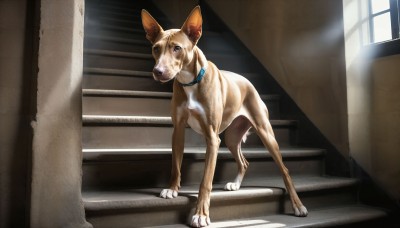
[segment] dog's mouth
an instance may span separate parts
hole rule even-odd
[[[154,79],[159,82],[164,83],[165,83],[173,79],[175,77],[163,76],[158,77],[154,75],[153,74]]]

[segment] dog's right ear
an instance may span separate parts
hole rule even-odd
[[[154,44],[157,38],[162,31],[163,33],[163,29],[162,28],[152,16],[144,9],[142,9],[141,13],[141,17],[143,26],[146,33],[146,38],[153,44]]]

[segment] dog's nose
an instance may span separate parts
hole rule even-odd
[[[164,74],[163,70],[162,70],[158,68],[153,68],[153,72],[155,76],[159,77],[163,76],[163,72]]]

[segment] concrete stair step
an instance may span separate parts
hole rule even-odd
[[[102,22],[95,21],[91,20],[92,21],[87,22],[85,28],[86,35],[87,34],[91,34],[97,36],[118,37],[127,39],[131,39],[135,40],[140,39],[145,39],[145,33],[143,29],[144,28],[139,28],[125,27],[118,25],[108,25]]]
[[[128,115],[137,116],[141,115],[150,116],[170,116],[172,92],[131,91],[129,90],[110,90],[88,89],[83,89],[83,115]],[[263,95],[262,98],[268,107],[271,119],[279,119],[279,103],[280,95]]]
[[[153,91],[172,91],[172,87],[173,81],[164,84],[157,82],[154,80],[150,71],[124,70],[118,69],[94,67],[84,67],[83,88],[88,89],[99,89],[122,90],[130,90]],[[242,73],[242,75],[248,79],[255,87],[259,92],[262,91],[274,92],[273,89],[268,87],[270,81],[265,76],[255,73]],[[120,53],[146,56],[147,54],[140,53],[120,52],[105,50],[105,53]]]
[[[88,22],[85,26],[89,28],[93,26],[100,27],[104,25],[109,26],[116,26],[133,29],[131,30],[136,31],[140,30],[141,28],[144,32],[143,27],[140,18],[134,18],[136,17],[129,18],[125,18],[115,17],[109,14],[112,14],[112,12],[105,14],[95,15],[91,14],[90,10],[89,13],[86,17],[85,19],[89,21]]]
[[[136,39],[122,38],[111,36],[96,35],[86,34],[85,36],[84,45],[86,49],[101,49],[105,50],[124,51],[130,52],[143,53],[147,54],[151,53],[151,44],[145,38],[141,39]]]
[[[129,148],[140,147],[138,148],[171,147],[172,128],[172,122],[170,117],[149,116],[113,116],[91,115],[83,115],[83,147],[89,149],[112,148]],[[271,120],[271,121],[277,141],[282,146],[295,145],[295,132],[297,122],[293,120]],[[185,142],[187,146],[205,146],[204,138],[190,128],[187,128],[185,132]],[[247,137],[246,143],[242,147],[262,145],[262,143],[256,134],[252,134]],[[221,138],[223,146],[223,142],[224,137],[222,132]]]
[[[84,49],[85,62],[85,66],[94,68],[98,67],[115,69],[132,70],[140,70],[151,71],[153,67],[155,62],[151,53],[139,53],[129,52],[115,51],[99,49]],[[226,70],[235,72],[239,73],[248,72],[255,72],[258,66],[251,58],[239,55],[225,54],[214,54],[210,55],[207,55],[208,60],[213,62],[222,70]]]
[[[151,54],[138,53],[115,51],[94,49],[84,49],[84,66],[91,68],[100,68],[98,67],[104,68],[125,70],[144,71],[151,72],[154,66],[155,62]]]
[[[132,90],[155,91],[172,91],[172,87],[173,81],[165,83],[159,83],[154,80],[151,72],[143,71],[136,71],[115,69],[99,68],[92,68],[84,67],[83,88],[88,89],[101,89],[124,90]]]
[[[135,91],[136,90],[151,91],[168,92],[172,91],[172,87],[173,81],[168,82],[163,84],[155,81],[152,77],[143,77],[139,76],[137,77],[133,75],[116,75],[112,74],[92,73],[85,73],[83,76],[83,81],[82,85],[84,89],[100,89],[123,90],[131,90]]]
[[[164,187],[168,185],[170,176],[169,175],[171,167],[171,156],[172,152],[171,148],[136,148],[132,149],[83,149],[83,190],[93,189],[118,188],[159,187]],[[305,148],[281,148],[281,153],[286,166],[291,172],[297,175],[321,175],[323,172],[325,150],[321,149]],[[243,183],[251,182],[253,178],[267,179],[273,177],[280,177],[280,173],[269,152],[264,148],[243,148],[242,152],[250,163],[250,165]],[[185,151],[182,167],[182,185],[199,184],[204,170],[205,151],[205,147],[185,147]],[[218,183],[222,184],[233,180],[237,173],[237,166],[232,155],[226,147],[220,147],[218,155],[218,159],[214,183]]]
[[[141,19],[141,10],[147,7],[133,8],[134,9],[127,8],[123,10],[122,11],[120,7],[109,7],[99,6],[93,7],[93,6],[88,8],[87,13],[87,17],[85,18],[94,19],[104,22],[103,19],[118,20],[124,25],[131,25],[138,26],[142,26]],[[168,24],[168,20],[164,17],[157,17],[157,21],[162,25],[164,25]]]
[[[160,226],[176,224],[186,224],[191,215],[197,198],[198,186],[183,186],[178,197],[174,199],[167,200],[158,197],[161,188],[112,190],[106,191],[86,191],[82,193],[88,221],[96,227],[131,227]],[[253,183],[248,183],[242,186],[241,190],[234,192],[223,191],[223,185],[215,184],[211,196],[211,204],[210,213],[212,222],[258,217],[268,215],[278,215],[283,213],[292,214],[293,212],[284,189],[284,184],[280,177],[263,180],[253,179]],[[358,181],[350,178],[325,177],[317,176],[303,176],[292,176],[296,189],[303,202],[310,211],[326,207],[333,207],[354,204]]]
[[[282,227],[292,228],[319,227],[374,227],[374,224],[378,225],[380,220],[388,216],[388,214],[385,210],[364,205],[345,205],[341,206],[317,209],[309,211],[309,216],[304,218],[300,218],[284,214],[278,215],[273,215],[243,219],[237,219],[226,221],[214,222],[208,227],[215,228],[247,227],[249,228]],[[150,228],[186,228],[190,226],[183,224],[173,224],[175,225],[159,226],[154,226]]]
[[[83,73],[88,74],[96,74],[115,75],[125,76],[134,77],[139,77],[150,78],[154,80],[151,72],[145,71],[141,71],[127,70],[119,69],[99,68],[86,67],[83,69]]]

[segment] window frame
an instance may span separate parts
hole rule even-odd
[[[390,4],[390,9],[381,11],[374,14],[372,12],[372,5],[371,0],[368,1],[369,13],[369,27],[370,31],[369,32],[370,44],[366,46],[366,52],[370,58],[376,58],[400,54],[400,23],[399,19],[400,9],[400,0],[389,0]],[[373,40],[374,33],[373,35],[373,18],[388,12],[390,12],[392,32],[392,39],[390,40],[379,42],[374,43]]]

